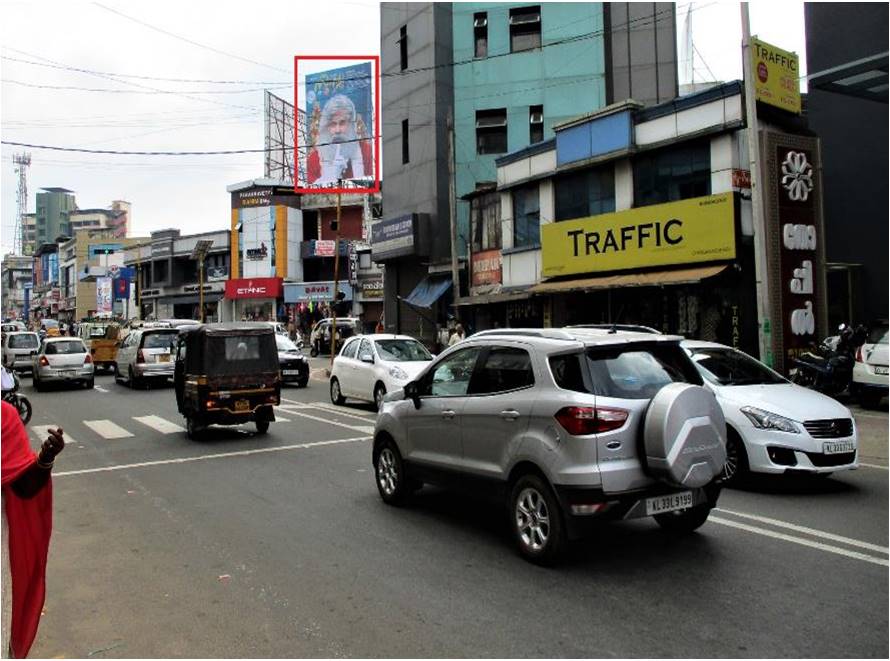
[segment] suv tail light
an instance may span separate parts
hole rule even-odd
[[[145,363],[145,358],[143,350],[140,349],[139,351],[138,349],[136,361],[138,363]]]
[[[580,436],[606,432],[621,428],[625,423],[629,415],[628,411],[621,409],[598,407],[564,407],[554,417],[564,429],[572,436]]]
[[[86,354],[84,361],[84,364],[90,364],[93,362],[92,358],[90,354]]]
[[[860,363],[864,362],[862,352],[862,346],[861,346],[857,349],[855,358],[856,362],[860,362]]]
[[[44,355],[40,357],[39,364],[42,366],[49,366],[50,364],[46,356]]]

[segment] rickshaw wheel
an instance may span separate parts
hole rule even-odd
[[[257,433],[263,435],[261,434],[266,434],[268,430],[270,425],[270,421],[255,421]]]

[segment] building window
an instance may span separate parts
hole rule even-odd
[[[479,58],[487,57],[488,43],[487,12],[474,13],[474,57]]]
[[[530,139],[530,144],[534,144],[543,141],[544,137],[543,108],[542,104],[535,106],[530,106],[529,111]]]
[[[604,166],[563,175],[555,179],[555,218],[558,221],[592,216],[615,211],[614,168],[612,164]]]
[[[471,205],[472,248],[473,252],[479,252],[491,249],[497,249],[501,247],[500,215],[500,194],[496,192],[490,192],[472,198]]]
[[[401,124],[402,132],[402,163],[406,164],[410,162],[409,137],[409,123],[408,119],[404,119]]]
[[[541,44],[541,19],[540,6],[515,8],[510,10],[510,34],[511,52],[516,52],[539,48]]]
[[[512,192],[514,231],[513,230],[514,244],[515,248],[536,246],[540,245],[539,187],[536,182],[516,189]]]
[[[637,157],[634,162],[634,206],[638,207],[661,203],[710,195],[711,189],[710,144],[708,139],[670,147]]]
[[[364,270],[371,269],[371,252],[358,252],[359,264],[359,269]]]
[[[507,120],[506,109],[499,109],[476,111],[476,122],[477,154],[498,154],[507,152]]]
[[[400,50],[400,69],[403,71],[408,68],[408,54],[407,31],[407,25],[400,27],[400,37],[398,42]]]

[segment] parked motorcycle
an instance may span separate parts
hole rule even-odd
[[[2,390],[2,400],[15,407],[23,424],[27,424],[30,420],[32,416],[32,406],[29,400],[26,396],[19,394],[19,381],[18,377],[14,371],[9,371],[3,368],[3,385],[5,386]]]
[[[837,395],[847,390],[851,383],[856,350],[866,341],[868,333],[867,329],[861,325],[855,329],[845,324],[840,324],[838,335],[827,338],[814,350],[804,353],[792,360],[794,366],[789,371],[789,376],[792,382],[828,395]]]

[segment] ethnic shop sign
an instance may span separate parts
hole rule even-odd
[[[543,277],[547,277],[734,259],[736,255],[733,193],[716,195],[645,207],[573,220],[541,225]]]

